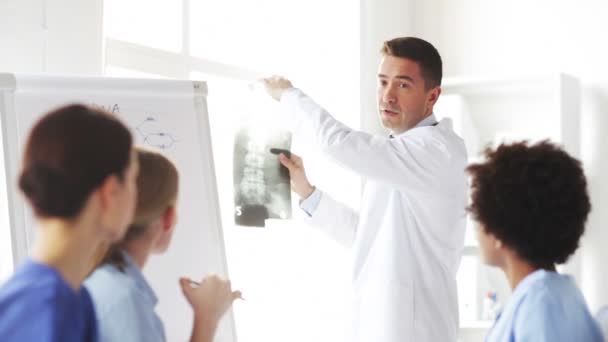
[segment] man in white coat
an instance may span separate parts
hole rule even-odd
[[[297,122],[294,134],[305,134],[308,139],[320,145],[322,151],[337,163],[352,170],[364,178],[365,182],[360,209],[358,213],[333,199],[312,186],[307,179],[301,159],[293,154],[290,160],[281,154],[280,160],[290,171],[294,190],[302,199],[301,206],[312,220],[340,242],[354,248],[353,284],[355,292],[354,315],[354,339],[361,342],[437,342],[456,341],[458,333],[458,314],[456,277],[464,242],[466,195],[467,187],[465,173],[467,158],[463,140],[454,133],[449,118],[437,122],[433,113],[433,107],[441,93],[442,64],[440,55],[431,44],[419,38],[405,37],[384,42],[378,76],[378,112],[383,125],[390,131],[390,136],[382,137],[354,130],[337,121],[326,111],[284,78],[276,77],[263,80],[267,91]]]

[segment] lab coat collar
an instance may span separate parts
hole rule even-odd
[[[438,122],[433,112],[431,115],[422,120],[415,126],[406,131],[399,134],[391,133],[390,135],[391,139],[393,137],[398,137],[404,134],[405,134],[411,130],[416,128],[430,126],[436,125]]]
[[[412,128],[415,128],[427,126],[431,126],[436,124],[437,122],[437,120],[433,112],[431,115],[422,120],[415,126]]]

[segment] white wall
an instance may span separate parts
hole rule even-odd
[[[583,88],[582,100],[581,155],[587,173],[593,208],[581,248],[582,275],[580,284],[593,312],[601,305],[608,304],[608,273],[605,265],[608,260],[608,248],[604,248],[608,240],[608,189],[603,178],[608,172],[608,139],[603,137],[608,126],[608,69],[605,65],[608,60],[608,47],[605,43],[605,34],[608,30],[608,22],[604,19],[608,10],[608,3],[604,1],[528,1],[524,0],[502,1],[472,0],[418,0],[416,8],[414,30],[415,34],[425,37],[435,44],[444,59],[444,76],[499,76],[532,73],[564,72],[580,78]]]
[[[414,0],[360,0],[361,5],[360,18],[361,39],[360,43],[361,57],[360,75],[361,83],[360,99],[361,107],[361,129],[379,134],[386,134],[380,123],[377,113],[376,89],[378,65],[381,57],[380,50],[384,41],[400,36],[412,35],[413,31]]]
[[[100,74],[102,70],[102,0],[81,1],[77,0],[0,0],[0,72],[8,72],[78,74]],[[8,224],[3,224],[0,228],[0,282],[11,274],[13,269],[13,259],[10,244],[11,238]],[[2,181],[0,185],[0,222],[9,222],[5,194],[6,184]],[[2,170],[0,177],[6,177]],[[0,166],[4,159],[0,156]]]
[[[36,73],[45,72],[67,74],[86,74],[93,75],[100,74],[102,70],[102,0],[1,0],[0,5],[0,61],[0,72],[21,72]]]

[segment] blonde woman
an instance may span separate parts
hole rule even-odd
[[[170,244],[176,221],[176,204],[178,193],[178,173],[175,167],[168,159],[157,153],[138,149],[137,154],[140,167],[140,172],[137,180],[138,196],[134,219],[122,241],[112,246],[106,254],[100,267],[96,269],[85,283],[91,294],[95,303],[101,341],[118,341],[144,342],[166,341],[162,322],[155,312],[157,298],[142,273],[150,254],[163,254]],[[192,288],[190,279],[182,278],[180,284],[184,295],[194,310],[194,320],[191,341],[212,341],[218,322],[234,300],[240,297],[240,292],[231,290],[230,283],[212,275],[203,280],[200,286]]]

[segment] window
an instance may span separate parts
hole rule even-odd
[[[128,1],[112,0],[104,0],[104,32],[107,37],[144,46],[177,53],[182,51],[183,2],[173,0],[132,0]]]
[[[209,1],[200,0],[136,2],[125,3],[115,0],[106,0],[104,16],[106,42],[105,74],[110,76],[187,78],[207,80],[209,87],[208,104],[219,194],[229,271],[234,287],[243,290],[246,300],[234,306],[238,339],[242,341],[342,341],[349,322],[350,259],[348,252],[316,230],[297,221],[269,221],[264,229],[238,227],[233,224],[232,159],[235,115],[251,109],[252,103],[243,99],[269,99],[265,95],[254,95],[247,85],[258,77],[273,74],[283,74],[322,104],[339,119],[354,128],[359,128],[359,100],[359,79],[359,4],[348,0],[332,1],[313,0],[306,2],[267,0],[253,2],[245,0]],[[304,155],[308,175],[312,182],[345,203],[358,207],[359,178],[336,167],[310,149],[305,141],[293,141],[293,151]],[[294,215],[298,215],[297,198],[292,198]],[[132,27],[133,17],[141,24],[139,28]],[[340,25],[335,25],[335,18],[340,18]],[[163,21],[154,20],[162,15]]]

